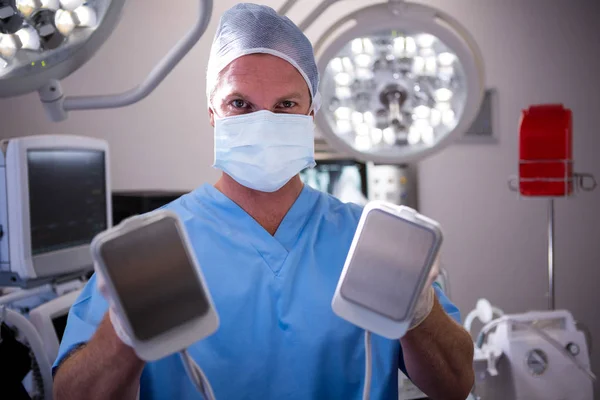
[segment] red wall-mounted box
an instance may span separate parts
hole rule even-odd
[[[523,111],[520,124],[519,151],[519,190],[522,196],[548,196],[553,197],[570,195],[573,190],[572,130],[572,112],[561,104],[555,105],[537,105]]]

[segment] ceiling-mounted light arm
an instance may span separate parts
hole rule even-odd
[[[64,97],[59,81],[51,81],[39,90],[39,94],[49,117],[56,122],[66,120],[67,112],[73,110],[85,110],[115,108],[127,106],[138,102],[146,97],[162,82],[181,60],[185,57],[206,31],[212,14],[213,0],[199,0],[199,12],[198,19],[191,31],[173,47],[162,60],[152,70],[143,83],[123,93],[110,95]]]
[[[299,0],[286,0],[286,1],[277,11],[279,15],[285,16],[289,11],[298,1]]]
[[[348,23],[354,20],[354,14],[350,14],[342,18],[329,27],[320,37],[313,46],[314,52],[317,57],[325,43],[342,27]]]
[[[311,26],[325,11],[335,3],[339,2],[341,0],[323,0],[298,26],[303,32]]]

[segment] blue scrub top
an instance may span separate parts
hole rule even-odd
[[[360,206],[342,203],[335,198],[305,186],[273,237],[236,204],[212,186],[205,185],[165,206],[180,216],[185,225],[220,316],[220,327],[214,335],[191,346],[188,351],[205,372],[218,399],[361,399],[364,373],[364,354],[363,331],[335,315],[331,308],[331,301],[362,211]],[[141,400],[156,399],[201,399],[185,372],[177,354],[146,365],[141,378]],[[97,289],[93,276],[70,311],[66,328],[54,368],[73,347],[90,339],[107,310],[107,304]],[[405,369],[399,340],[390,340],[374,335],[372,339],[373,353],[372,399],[398,399],[398,368]],[[446,312],[458,321],[460,317],[457,309],[436,285],[437,295]]]

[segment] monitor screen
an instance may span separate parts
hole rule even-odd
[[[313,188],[332,195],[345,202],[360,202],[356,199],[366,199],[367,195],[367,186],[366,165],[362,163],[352,160],[319,160],[314,168],[305,170],[301,172],[300,176],[303,182]]]
[[[66,326],[67,323],[68,313],[63,313],[65,314],[54,316],[52,319],[52,323],[58,339],[60,344],[62,340]]]
[[[28,183],[29,187],[29,202],[32,254],[37,255],[90,243],[94,236],[107,228],[106,180],[105,171],[105,152],[97,150],[57,149],[40,150],[27,150]]]

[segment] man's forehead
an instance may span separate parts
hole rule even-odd
[[[267,85],[270,90],[286,92],[294,91],[299,94],[305,92],[310,96],[310,91],[305,80],[298,70],[291,64],[285,60],[275,56],[267,54],[254,54],[241,57],[235,60],[222,70],[219,76],[219,83],[217,86],[229,92],[238,91],[243,91],[244,86],[250,88]]]
[[[238,75],[246,75],[251,74],[260,77],[267,77],[271,76],[274,78],[296,76],[296,75],[303,79],[299,71],[289,62],[279,57],[268,54],[250,54],[238,58],[231,62],[228,66],[224,68],[221,74]]]

